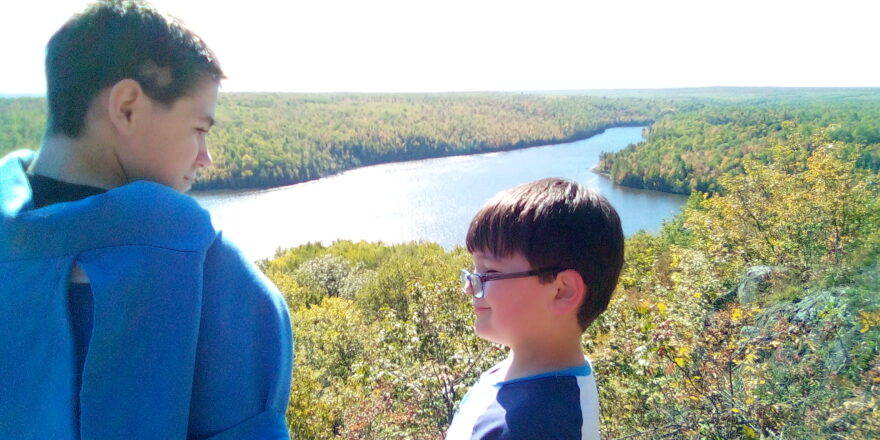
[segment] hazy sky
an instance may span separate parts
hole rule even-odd
[[[785,0],[607,0],[601,1],[517,0],[253,0],[232,2],[212,0],[155,0],[154,4],[185,21],[215,50],[228,76],[223,91],[360,92],[404,92],[740,86],[880,86],[880,37],[880,0],[791,1]],[[0,94],[44,93],[43,54],[47,39],[70,15],[82,9],[88,2],[72,0],[34,0],[30,1],[3,1],[0,7]]]

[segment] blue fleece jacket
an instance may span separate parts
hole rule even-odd
[[[212,227],[209,214],[189,197],[156,183],[137,182],[82,200],[34,209],[25,170],[34,153],[17,151],[0,161],[0,439],[271,439],[288,438],[285,420],[292,366],[292,339],[287,308],[277,290],[234,246]],[[70,272],[76,264],[87,273],[92,292],[91,331],[81,360],[74,340],[75,324],[68,295]]]

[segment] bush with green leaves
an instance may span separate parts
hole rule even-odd
[[[874,438],[880,435],[880,382],[875,371],[880,360],[880,286],[877,261],[880,217],[876,176],[853,165],[836,142],[822,141],[775,147],[769,164],[749,163],[743,174],[723,176],[723,192],[709,196],[692,196],[685,211],[657,236],[638,234],[628,239],[626,261],[620,287],[607,312],[588,330],[585,346],[596,362],[601,397],[603,433],[606,438]],[[786,275],[770,283],[752,303],[719,301],[736,285],[748,266],[773,265],[787,268]]]
[[[380,244],[339,241],[328,247],[312,244],[282,252],[273,260],[261,262],[261,266],[282,290],[290,306],[296,341],[295,348],[296,364],[287,421],[295,438],[442,438],[458,403],[479,374],[499,359],[502,354],[499,348],[477,338],[472,329],[472,309],[457,280],[458,269],[471,265],[469,255],[461,247],[448,253],[436,244],[414,243],[386,246]]]
[[[876,176],[857,167],[839,144],[826,140],[774,147],[769,164],[750,163],[742,174],[723,176],[724,190],[714,195],[693,195],[682,213],[664,226],[659,235],[639,233],[627,238],[624,271],[609,308],[587,331],[582,342],[594,364],[599,387],[603,438],[615,439],[708,438],[716,439],[831,438],[874,438],[880,436],[880,268],[880,209]],[[275,259],[259,263],[289,299],[296,336],[296,366],[287,421],[295,438],[401,439],[441,439],[463,394],[480,373],[504,356],[505,351],[474,336],[472,311],[456,280],[457,269],[472,265],[463,248],[448,251],[429,243],[388,244],[340,242],[327,246],[312,244],[279,253]],[[746,269],[754,265],[785,266],[784,276],[772,279],[750,302],[740,302],[732,293]]]

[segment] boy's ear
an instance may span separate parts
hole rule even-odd
[[[137,81],[130,79],[122,79],[110,88],[107,105],[107,108],[110,120],[113,125],[120,134],[127,135],[131,134],[137,113],[142,108],[146,97],[143,90]]]
[[[578,310],[585,300],[588,293],[586,285],[578,272],[572,269],[568,269],[559,273],[556,280],[557,286],[557,292],[553,303],[554,310],[560,314],[566,314],[573,313],[577,315]]]

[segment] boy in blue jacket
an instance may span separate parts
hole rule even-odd
[[[173,19],[138,1],[100,1],[72,18],[49,40],[46,53],[48,124],[39,153],[20,151],[0,160],[0,362],[0,439],[288,439],[285,417],[292,366],[292,338],[286,305],[276,289],[211,223],[208,213],[183,192],[189,189],[199,170],[212,164],[205,137],[212,126],[222,70],[213,53],[198,36]]]
[[[618,214],[604,197],[574,182],[558,179],[542,179],[501,192],[483,206],[472,220],[466,238],[467,247],[473,258],[475,271],[461,270],[461,278],[465,291],[471,296],[475,315],[475,331],[481,338],[510,347],[509,357],[486,371],[463,399],[447,433],[447,440],[476,439],[599,439],[599,408],[597,388],[591,364],[584,354],[581,343],[581,334],[607,307],[622,268],[624,239]]]

